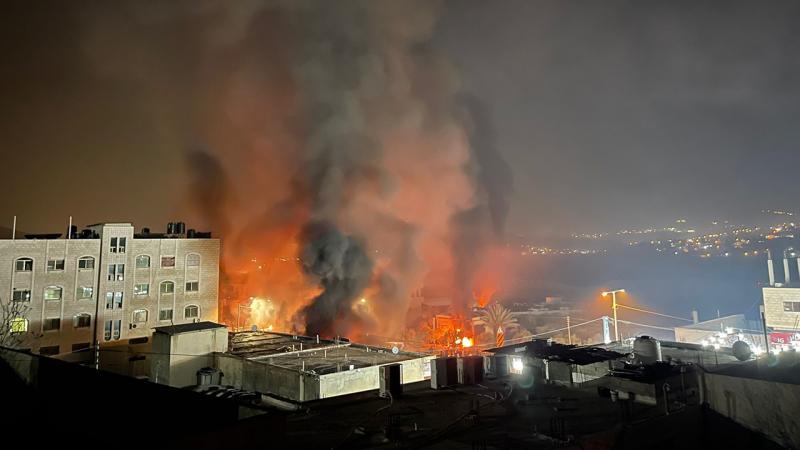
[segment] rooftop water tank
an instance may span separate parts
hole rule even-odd
[[[656,339],[649,336],[640,336],[634,340],[633,351],[636,361],[642,364],[652,364],[656,362],[662,361],[662,355],[660,342]]]
[[[751,348],[745,341],[738,340],[732,344],[732,352],[735,357],[740,361],[745,361],[749,359],[752,354]]]

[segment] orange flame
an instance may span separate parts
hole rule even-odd
[[[471,338],[467,337],[463,337],[461,340],[461,343],[464,348],[469,348],[473,346],[474,344],[473,340]]]

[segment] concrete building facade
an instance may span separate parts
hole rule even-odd
[[[796,287],[766,287],[762,288],[765,311],[766,327],[778,330],[797,330],[800,325],[800,288]]]
[[[7,319],[13,322],[12,331],[27,336],[19,346],[46,355],[64,354],[89,348],[96,342],[111,344],[123,340],[148,338],[156,326],[218,320],[217,304],[219,285],[219,239],[190,237],[176,226],[170,234],[135,233],[130,223],[109,223],[89,226],[80,234],[74,233],[69,240],[50,235],[30,235],[25,239],[0,239],[0,297],[4,310],[24,310],[24,314],[17,314]]]

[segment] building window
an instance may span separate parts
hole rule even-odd
[[[27,319],[19,317],[10,320],[10,325],[9,329],[12,334],[21,333],[27,332],[29,323]]]
[[[76,295],[78,299],[91,299],[93,295],[93,287],[89,286],[79,286],[77,289]]]
[[[110,264],[108,267],[108,278],[107,276],[108,281],[124,281],[124,264]]]
[[[63,271],[65,266],[65,260],[63,259],[49,259],[47,265],[47,271]]]
[[[784,312],[800,312],[800,302],[783,302],[783,306]]]
[[[121,320],[106,320],[104,328],[104,338],[107,342],[112,339],[116,340],[120,339],[121,333]]]
[[[136,258],[136,268],[149,268],[150,266],[150,257],[147,255],[138,255]]]
[[[158,291],[162,294],[173,294],[174,292],[174,282],[170,281],[163,281],[160,285],[160,291]]]
[[[18,289],[14,288],[12,295],[12,301],[20,302],[21,301],[30,301],[31,297],[31,291],[28,289]]]
[[[44,300],[62,300],[62,288],[55,286],[51,286],[44,289]]]
[[[175,257],[173,256],[162,256],[161,259],[161,267],[164,268],[174,268],[175,266]]]
[[[164,321],[171,321],[173,318],[173,310],[171,309],[161,309],[159,313],[159,320]]]
[[[44,319],[43,326],[43,331],[58,331],[60,328],[60,318],[47,318],[49,319]]]
[[[90,327],[91,323],[91,315],[86,313],[81,313],[73,316],[73,324],[74,328],[86,328]]]
[[[135,345],[147,343],[149,341],[148,337],[141,337],[137,338],[134,338],[129,340],[129,345]]]
[[[189,305],[185,307],[184,313],[184,317],[188,319],[194,318],[198,318],[199,316],[199,307],[196,305]]]
[[[126,237],[112,237],[110,240],[110,253],[125,253],[126,249]]]
[[[134,287],[134,295],[140,296],[144,296],[149,295],[149,284],[145,283],[140,283],[142,284],[135,284]]]
[[[200,255],[195,253],[191,253],[193,254],[188,254],[186,257],[186,266],[189,267],[196,267],[200,266]]]
[[[41,347],[39,351],[39,354],[44,356],[48,356],[57,355],[59,352],[59,346],[57,345],[55,346],[51,346]]]
[[[106,292],[106,309],[121,309],[123,304],[123,292],[119,291],[115,292]]]
[[[95,261],[93,257],[83,257],[78,260],[78,269],[81,270],[89,270],[94,268],[94,263]]]
[[[88,341],[84,343],[79,343],[73,344],[71,348],[73,352],[88,349],[92,346],[91,345]]]
[[[186,292],[198,292],[199,290],[199,282],[197,281],[189,281],[191,282],[186,282],[185,289]]]
[[[132,322],[135,323],[146,323],[148,319],[148,311],[145,309],[134,310],[132,317]]]
[[[33,270],[33,260],[29,258],[20,258],[15,261],[15,270],[18,272],[28,272]]]

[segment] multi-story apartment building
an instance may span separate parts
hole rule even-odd
[[[142,340],[150,335],[153,327],[199,321],[216,321],[218,316],[219,268],[220,242],[206,233],[184,232],[182,224],[170,225],[168,234],[135,233],[130,223],[108,223],[89,226],[81,234],[74,233],[67,239],[47,235],[29,236],[25,239],[0,239],[0,301],[5,311],[25,311],[5,319],[11,321],[10,331],[28,337],[21,346],[42,354],[55,355],[81,350],[95,345],[125,340]]]

